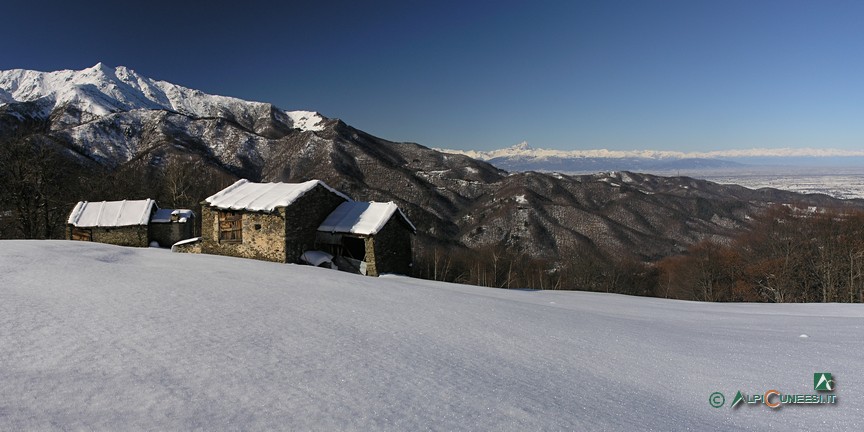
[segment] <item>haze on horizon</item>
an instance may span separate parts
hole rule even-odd
[[[564,150],[640,150],[704,152],[759,148],[832,149],[855,152],[864,148],[864,85],[858,73],[864,69],[860,48],[864,43],[864,2],[746,1],[707,2],[671,1],[479,2],[335,2],[286,5],[214,3],[203,6],[153,0],[144,6],[100,1],[80,5],[64,2],[31,3],[15,0],[5,5],[6,20],[0,34],[8,43],[0,60],[0,69],[84,69],[101,61],[111,66],[125,65],[146,76],[211,93],[273,103],[286,110],[312,109],[389,140],[417,142],[430,147],[486,151],[508,147],[523,140],[538,148]]]

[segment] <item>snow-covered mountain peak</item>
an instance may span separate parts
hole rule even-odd
[[[85,70],[94,71],[103,71],[101,72],[112,71],[112,73],[114,69],[106,65],[102,62],[100,61],[90,68],[85,69]]]
[[[294,128],[306,131],[319,131],[323,130],[322,122],[326,119],[318,113],[313,111],[304,111],[287,111],[286,113],[292,122]]]
[[[260,120],[276,117],[292,128],[313,131],[321,130],[324,117],[315,112],[305,111],[287,111],[284,116],[269,103],[253,102],[231,97],[213,95],[167,82],[147,78],[124,66],[113,68],[100,62],[92,67],[80,70],[66,70],[51,72],[44,72],[18,69],[14,70],[0,71],[0,104],[43,100],[47,109],[42,114],[46,116],[53,110],[65,106],[70,106],[97,117],[125,111],[144,110],[167,110],[198,118],[225,117],[252,127]]]
[[[146,94],[142,91],[137,74],[124,68],[118,71],[100,62],[93,66],[79,71],[69,70],[46,72],[20,70],[0,71],[0,89],[6,90],[11,97],[10,102],[30,102],[42,99],[53,100],[53,108],[70,104],[83,111],[98,116],[103,116],[114,112],[141,109],[171,109],[166,105],[167,99],[161,99],[152,94]]]
[[[99,62],[92,67],[81,70],[79,74],[86,76],[103,76],[114,75],[115,70],[101,62]]]

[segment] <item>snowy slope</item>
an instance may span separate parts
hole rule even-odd
[[[706,304],[577,292],[511,291],[429,282],[400,277],[368,278],[322,269],[221,257],[63,241],[2,241],[0,247],[0,430],[190,430],[258,429],[301,430],[805,430],[861,430],[864,425],[864,308],[860,305],[798,305]],[[839,401],[835,406],[788,406],[775,412],[764,406],[727,408],[736,390],[754,393],[774,388],[789,393],[812,393],[813,372],[832,372]],[[707,401],[714,390],[726,393],[727,405],[715,410]]]
[[[138,110],[168,110],[199,118],[228,116],[241,120],[252,120],[270,116],[272,105],[265,103],[247,101],[235,98],[206,94],[200,91],[145,77],[128,68],[121,66],[114,68],[99,63],[92,67],[78,71],[68,70],[45,72],[19,69],[0,71],[0,103],[46,101],[44,115],[61,106],[70,104],[96,118],[119,112]],[[323,119],[318,113],[307,111],[291,111],[282,113],[280,120],[297,129],[314,131],[323,129],[320,123]]]

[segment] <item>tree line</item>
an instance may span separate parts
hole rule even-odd
[[[864,211],[830,210],[817,211],[779,205],[770,208],[754,219],[751,229],[724,243],[703,241],[691,247],[686,255],[665,258],[656,264],[658,279],[655,294],[664,297],[711,301],[812,302],[864,302]]]
[[[96,201],[152,198],[165,208],[187,208],[199,212],[200,201],[213,193],[213,188],[225,187],[236,179],[228,173],[212,166],[191,155],[166,152],[160,155],[162,163],[155,165],[143,160],[134,160],[117,167],[107,167],[77,154],[69,144],[50,134],[48,121],[39,120],[19,125],[15,130],[0,134],[0,232],[0,238],[13,239],[41,239],[64,238],[66,222],[70,211],[78,201]]]
[[[665,258],[656,262],[642,262],[635,257],[613,256],[587,248],[566,248],[557,260],[543,260],[508,251],[507,247],[488,247],[477,250],[458,250],[454,253],[452,247],[419,247],[415,255],[415,276],[430,279],[504,288],[554,289],[594,291],[702,301],[774,302],[864,302],[864,211],[828,210],[815,211],[777,204],[754,217],[750,227],[731,239],[715,240],[706,239],[690,247],[685,254]]]
[[[537,258],[504,246],[487,246],[470,249],[458,245],[421,244],[415,245],[414,276],[427,279],[491,287],[515,289],[577,290],[638,295],[652,295],[656,277],[656,270],[632,257],[613,257],[587,246],[564,247],[557,259]]]

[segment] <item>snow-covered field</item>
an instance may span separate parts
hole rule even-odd
[[[724,176],[717,176],[707,175],[698,177],[718,183],[729,184],[735,184],[753,189],[763,188],[767,187],[807,194],[812,193],[820,193],[843,199],[864,198],[864,174],[858,173],[845,173],[841,172],[832,174],[792,174],[788,175],[774,174],[760,174]]]
[[[709,304],[591,293],[503,290],[431,282],[399,277],[370,278],[321,269],[214,256],[175,254],[160,249],[139,249],[66,241],[0,241],[0,430],[421,430],[820,430],[864,430],[864,305],[816,304]],[[835,405],[749,406],[729,407],[737,391],[758,395],[775,388],[784,394],[814,394],[813,373],[832,372],[838,401]],[[725,394],[725,405],[714,409],[708,402],[713,391]]]
[[[840,199],[864,199],[864,167],[841,167],[823,166],[801,167],[766,166],[764,167],[744,167],[728,169],[674,170],[648,170],[648,173],[663,176],[686,176],[710,181],[723,184],[734,184],[753,189],[766,188],[772,188],[806,194],[815,193],[825,194]]]

